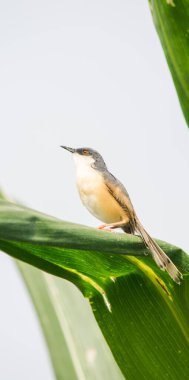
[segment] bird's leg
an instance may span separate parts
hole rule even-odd
[[[114,223],[100,225],[98,228],[99,229],[105,229],[107,231],[112,231],[113,229],[120,228],[126,225],[127,223],[128,225],[128,221],[122,220],[122,221]],[[108,227],[110,228],[107,228]]]

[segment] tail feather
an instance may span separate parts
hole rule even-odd
[[[149,249],[151,252],[153,258],[156,263],[162,270],[166,270],[172,278],[176,283],[180,284],[182,279],[182,275],[174,264],[170,259],[154,240],[151,237],[147,232],[142,225],[139,220],[136,220],[136,230],[141,236],[145,244]]]

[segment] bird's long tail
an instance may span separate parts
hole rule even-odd
[[[145,244],[149,249],[151,252],[153,258],[157,264],[162,270],[166,270],[172,278],[176,283],[180,284],[180,283],[182,279],[182,275],[174,264],[170,259],[154,240],[151,237],[144,228],[138,219],[136,221],[136,232],[138,232],[143,240]]]

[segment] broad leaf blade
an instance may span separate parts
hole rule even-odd
[[[135,379],[146,380],[163,379],[176,380],[189,378],[189,369],[188,365],[189,351],[188,301],[189,287],[189,279],[187,278],[181,288],[176,287],[171,293],[171,299],[166,301],[161,293],[153,284],[150,279],[148,281],[145,277],[133,273],[132,275],[118,279],[115,284],[113,289],[109,289],[107,296],[111,300],[112,310],[111,315],[107,310],[99,296],[94,302],[94,314],[114,355],[117,362],[120,366],[128,379],[137,380]]]
[[[116,380],[123,380],[123,377],[99,329],[91,312],[89,304],[82,296],[80,292],[69,283],[61,279],[46,273],[24,263],[17,261],[18,266],[31,295],[32,299],[37,311],[46,339],[49,349],[55,373],[58,380],[96,380],[101,379]]]
[[[182,109],[189,126],[189,53],[189,0],[149,0],[150,7],[155,25],[161,41],[175,85]]]
[[[48,272],[67,279],[75,284],[89,300],[98,323],[120,368],[127,379],[157,379],[162,378],[174,380],[189,379],[189,368],[187,364],[189,355],[189,345],[188,341],[189,331],[188,313],[189,309],[189,294],[188,283],[189,259],[187,255],[178,248],[162,242],[160,244],[184,274],[184,280],[181,286],[175,284],[167,274],[159,270],[150,256],[144,258],[145,248],[139,238],[124,234],[112,234],[60,221],[23,207],[6,202],[0,202],[0,248],[12,256],[38,267]]]

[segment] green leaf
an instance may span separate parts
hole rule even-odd
[[[20,261],[16,262],[27,286],[38,314],[40,322],[44,332],[49,349],[55,373],[58,380],[96,380],[101,379],[106,380],[123,380],[123,377],[101,333],[91,312],[89,303],[75,287],[67,281],[51,275],[37,269]]]
[[[182,109],[189,126],[189,0],[149,0],[150,7],[155,25],[166,56],[169,67],[171,71]]]
[[[117,233],[113,234],[57,220],[53,218],[10,202],[0,201],[0,248],[12,256],[60,277],[67,279],[75,284],[89,300],[96,319],[120,368],[127,379],[140,380],[166,379],[177,380],[189,378],[189,368],[188,364],[189,350],[189,323],[188,319],[189,305],[189,258],[182,250],[164,242],[158,242],[175,263],[184,275],[184,279],[181,286],[174,283],[167,273],[160,271],[153,261],[150,256],[143,256],[147,252],[140,238],[130,235]]]

